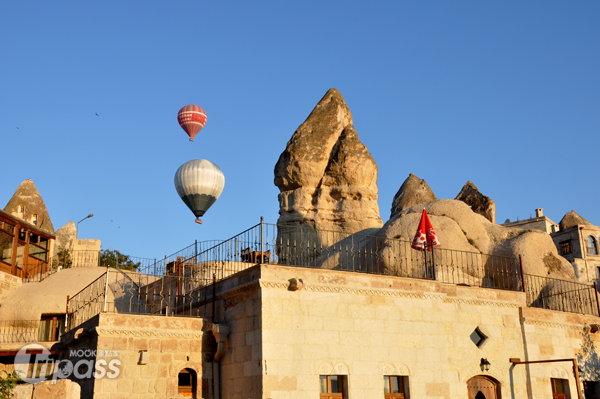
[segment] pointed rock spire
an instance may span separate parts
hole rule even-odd
[[[27,179],[20,184],[15,193],[4,209],[4,211],[27,222],[35,225],[39,228],[51,234],[55,233],[54,229],[44,202],[36,187],[31,179]]]
[[[421,179],[410,173],[409,177],[405,180],[394,197],[392,205],[390,219],[411,207],[419,204],[435,200],[437,199],[435,195],[425,180]]]
[[[463,187],[455,199],[455,200],[459,200],[464,202],[471,207],[472,211],[485,217],[493,223],[496,223],[495,216],[495,204],[493,200],[482,194],[474,184],[469,180]]]
[[[274,184],[279,188],[280,216],[278,224],[307,224],[318,229],[355,232],[370,228],[382,226],[377,200],[377,166],[367,148],[360,140],[352,124],[352,115],[341,94],[335,89],[330,89],[292,136],[274,169]]]
[[[592,224],[573,210],[566,213],[562,219],[559,224],[560,230],[564,230],[571,227],[579,225],[586,225],[591,226]]]

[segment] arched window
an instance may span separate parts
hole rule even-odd
[[[588,236],[587,242],[588,252],[589,255],[597,255],[598,253],[597,243],[594,237],[592,236]]]
[[[178,393],[184,396],[189,397],[196,398],[197,376],[196,372],[193,369],[185,368],[179,372],[178,379]]]

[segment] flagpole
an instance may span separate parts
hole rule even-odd
[[[425,240],[424,244],[424,248],[425,266],[425,278],[428,279],[429,279],[428,267],[427,250],[427,240]]]

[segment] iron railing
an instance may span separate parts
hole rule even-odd
[[[540,276],[525,274],[524,276],[528,306],[533,307],[566,312],[583,314],[596,316],[600,316],[600,310],[596,287],[592,284],[588,284],[572,281]]]
[[[161,260],[137,261],[144,258],[130,258],[140,264],[135,268],[108,268],[106,273],[69,300],[69,329],[101,312],[131,313],[138,314],[199,316],[199,306],[207,303],[207,298],[200,298],[209,290],[199,290],[213,282],[220,281],[257,264],[270,263],[288,266],[325,269],[434,280],[445,283],[514,291],[526,291],[529,306],[569,312],[598,315],[598,301],[592,286],[574,282],[522,274],[520,258],[499,256],[442,248],[424,252],[412,249],[410,241],[381,237],[365,234],[318,230],[308,227],[268,224],[260,223],[227,240],[197,243]]]
[[[135,271],[141,273],[157,276],[161,276],[165,274],[165,270],[174,262],[190,259],[209,248],[213,247],[224,240],[208,240],[204,241],[197,241],[189,246],[171,255],[160,258],[146,258],[117,254],[113,250],[109,256],[102,256],[100,252],[88,250],[74,251],[63,251],[50,258],[49,262],[29,266],[23,276],[27,282],[37,281],[41,281],[61,268],[82,267],[110,267],[123,270]]]

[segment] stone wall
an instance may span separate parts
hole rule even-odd
[[[262,265],[233,276],[218,285],[216,314],[231,330],[222,362],[223,398],[244,399],[313,398],[319,393],[319,375],[347,375],[349,397],[356,399],[383,397],[383,375],[407,376],[411,399],[467,398],[467,380],[479,375],[489,376],[499,382],[503,398],[524,397],[536,398],[549,397],[551,376],[570,380],[571,397],[576,398],[574,375],[568,363],[551,363],[533,366],[511,365],[509,358],[525,360],[545,360],[577,357],[585,346],[597,348],[600,343],[599,333],[591,333],[587,326],[600,323],[600,318],[527,308],[524,293],[457,286],[413,279],[267,265]],[[469,337],[478,328],[487,338],[478,348]],[[597,358],[592,349],[582,362],[594,366]],[[479,365],[483,357],[491,363],[490,372],[482,372]],[[594,380],[598,377],[590,374],[585,377]]]
[[[83,372],[80,379],[74,374],[70,377],[82,386],[82,399],[163,398],[178,398],[178,373],[185,368],[193,370],[197,375],[197,398],[209,398],[212,394],[211,380],[212,376],[210,364],[203,361],[203,353],[210,355],[210,334],[205,334],[203,320],[196,318],[130,315],[118,314],[100,314],[63,336],[62,341],[67,347],[60,356],[64,359],[69,359],[75,364],[82,360],[90,360],[86,350],[97,350],[90,358],[97,363],[103,358],[108,365],[114,359],[118,360],[118,377],[110,378],[109,373],[115,374],[107,367],[107,375],[100,379],[88,378]],[[146,362],[141,357],[143,351],[147,352]]]

